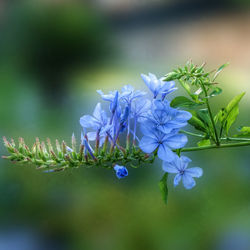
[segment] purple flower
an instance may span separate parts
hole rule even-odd
[[[177,131],[171,132],[173,133],[166,134],[158,130],[153,128],[151,123],[148,123],[147,121],[141,125],[141,130],[143,134],[144,135],[140,141],[139,146],[144,153],[151,153],[155,151],[157,148],[157,153],[158,157],[164,161],[170,162],[174,160],[175,156],[175,153],[171,150],[174,149],[178,149],[184,147],[187,142],[187,138],[185,135],[176,133]]]
[[[118,178],[120,179],[125,177],[128,176],[128,172],[127,168],[123,166],[116,165],[115,164],[114,169],[116,173],[117,178]]]
[[[148,75],[142,74],[141,75],[142,79],[153,94],[153,95],[155,99],[158,95],[158,94],[162,94],[164,96],[163,100],[164,99],[166,95],[176,90],[177,88],[173,86],[175,86],[174,82],[167,82],[163,81],[163,78],[158,79],[154,74],[150,73]]]
[[[175,157],[173,161],[169,162],[163,162],[163,169],[165,172],[177,174],[176,175],[174,179],[174,186],[177,186],[180,182],[182,179],[183,184],[186,189],[190,189],[194,187],[196,184],[195,180],[193,179],[194,177],[198,178],[202,176],[203,172],[203,171],[200,167],[187,168],[188,165],[191,161],[192,160],[185,156],[178,157],[176,154]]]

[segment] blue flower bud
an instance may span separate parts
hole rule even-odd
[[[130,108],[127,106],[126,107],[123,114],[121,118],[121,122],[120,122],[122,126],[127,120],[130,112]]]
[[[126,167],[117,165],[115,165],[114,169],[116,172],[117,179],[118,178],[120,179],[126,177],[128,175],[128,171]]]
[[[113,114],[116,110],[118,105],[118,99],[119,93],[117,90],[113,101],[111,104],[111,111]]]
[[[49,173],[54,172],[54,169],[51,169],[43,171],[45,173]]]

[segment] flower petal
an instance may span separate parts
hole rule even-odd
[[[163,163],[162,167],[165,172],[172,173],[179,173],[178,169],[176,168],[174,160],[173,162],[169,162],[163,161]]]
[[[89,141],[93,141],[96,140],[96,134],[98,133],[94,132],[88,132],[87,135]]]
[[[184,147],[186,144],[188,140],[186,136],[182,134],[177,134],[172,136],[171,136],[166,139],[166,141],[165,141],[168,146],[174,149],[178,149]]]
[[[101,108],[101,103],[97,103],[97,104],[93,113],[93,116],[99,121],[101,121],[102,117],[101,116],[102,109]]]
[[[185,170],[190,162],[193,161],[191,159],[185,156],[181,156],[180,159],[180,168],[181,170]]]
[[[157,126],[158,129],[162,132],[166,134],[170,133],[173,129],[173,127],[169,126],[169,125],[167,122],[166,124]]]
[[[190,112],[182,110],[178,110],[176,117],[176,119],[184,121],[187,121],[192,118],[192,114]]]
[[[148,120],[144,122],[143,122],[140,127],[142,134],[147,136],[150,137],[155,138],[154,129],[155,131],[155,126],[153,122],[149,120]]]
[[[182,177],[182,175],[181,174],[177,174],[174,179],[174,187],[176,187],[179,183]]]
[[[89,115],[85,115],[80,118],[80,123],[82,127],[87,128],[94,128],[94,129],[98,128],[99,123],[98,122],[95,118]]]
[[[169,162],[173,161],[175,159],[175,155],[172,151],[168,146],[164,144],[160,144],[160,145],[158,149],[158,156],[161,160]]]
[[[182,177],[182,181],[185,188],[188,189],[192,189],[196,184],[195,180],[192,178],[192,176],[187,173],[186,174],[186,170]]]
[[[143,152],[147,153],[151,153],[157,148],[158,144],[156,140],[152,138],[147,136],[143,136],[139,144],[139,146]]]
[[[186,169],[185,172],[190,175],[190,176],[199,178],[200,177],[203,175],[203,170],[201,168],[197,167],[193,167],[193,168]]]

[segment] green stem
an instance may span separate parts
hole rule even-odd
[[[197,151],[210,149],[219,148],[224,148],[235,147],[248,146],[250,145],[250,141],[246,142],[243,142],[227,144],[220,144],[219,146],[217,145],[211,145],[199,147],[189,147],[181,149],[181,152],[184,152]]]
[[[213,117],[211,109],[207,96],[208,96],[206,88],[203,84],[202,82],[201,84],[203,91],[204,89],[205,97],[206,97],[205,100],[208,110],[210,118],[212,123],[213,129],[215,134],[216,144],[218,147],[220,144],[219,138],[217,132],[217,131]]]
[[[221,140],[232,141],[250,141],[250,138],[237,138],[231,137],[228,137],[224,138],[220,138]]]
[[[197,137],[201,138],[205,138],[205,136],[200,134],[193,133],[188,131],[182,130],[178,131],[181,133],[185,133],[185,134]]]

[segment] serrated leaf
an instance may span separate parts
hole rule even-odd
[[[198,106],[200,104],[198,104],[183,96],[179,96],[175,98],[171,101],[171,107],[178,108],[176,107],[189,108],[193,108]]]
[[[211,141],[208,139],[204,139],[200,141],[196,144],[199,146],[199,147],[211,145]]]
[[[168,173],[166,172],[163,176],[162,178],[158,184],[158,186],[159,186],[163,201],[164,201],[166,205],[168,201],[168,192],[167,181]]]
[[[214,81],[225,67],[229,65],[229,63],[224,63],[226,64],[221,65],[217,70],[213,78],[213,82]]]

